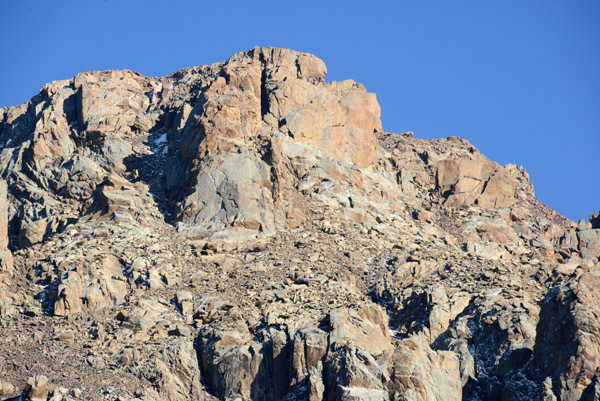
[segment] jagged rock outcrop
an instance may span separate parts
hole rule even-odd
[[[9,207],[7,195],[7,184],[5,180],[0,180],[0,288],[2,288],[3,284],[8,281],[12,273],[13,265],[13,257],[11,252],[8,248],[9,243],[8,232],[8,211]]]
[[[173,127],[168,128],[170,137],[176,138],[179,147],[173,153],[180,158],[184,166],[172,165],[166,170],[169,192],[174,191],[177,217],[188,225],[199,226],[205,231],[219,231],[229,227],[271,235],[278,229],[297,223],[291,211],[296,209],[289,196],[296,177],[303,173],[295,169],[288,150],[290,141],[317,147],[330,156],[350,161],[360,167],[367,167],[375,163],[377,146],[376,132],[381,131],[380,110],[373,94],[368,94],[362,86],[351,81],[324,83],[326,69],[323,63],[314,57],[278,49],[255,49],[250,52],[237,54],[221,65],[213,66],[211,74],[198,90],[186,94],[183,106],[174,112],[180,131]],[[178,79],[187,81],[197,79],[191,71]]]
[[[162,374],[159,390],[162,398],[180,400],[193,399],[197,400],[203,398],[200,371],[196,353],[193,347],[192,341],[185,339],[177,339],[162,351],[160,356],[156,363],[158,369]]]
[[[453,352],[445,351],[433,352],[423,337],[409,337],[401,342],[393,356],[393,364],[391,378],[391,394],[393,399],[408,400],[462,400],[462,384],[460,380],[459,360]]]
[[[600,349],[596,340],[600,332],[597,316],[600,307],[598,303],[599,295],[600,271],[595,268],[550,290],[543,301],[538,328],[538,337],[531,366],[532,374],[541,377],[547,377],[553,392],[561,400],[599,399],[600,395],[598,384],[600,364]]]
[[[338,308],[331,311],[321,322],[311,319],[295,323],[293,327],[268,327],[253,335],[262,337],[263,341],[257,345],[246,324],[241,323],[239,307],[218,299],[210,298],[201,301],[195,313],[206,317],[203,322],[210,322],[200,333],[199,339],[202,369],[208,377],[206,382],[214,394],[225,399],[239,397],[246,399],[277,400],[293,394],[296,399],[320,400],[329,399],[351,399],[361,393],[379,394],[380,398],[387,398],[385,383],[388,372],[387,361],[394,350],[387,329],[387,316],[380,308],[372,304],[360,305],[357,310]],[[209,315],[220,307],[222,316]]]
[[[514,182],[501,166],[484,159],[476,160],[465,160],[447,159],[438,161],[437,170],[437,185],[440,191],[447,194],[446,204],[454,207],[467,206],[475,204],[485,208],[504,208],[514,206]]]
[[[151,78],[129,71],[90,72],[48,84],[25,105],[0,109],[0,368],[0,400],[22,395],[46,400],[103,399],[138,400],[347,400],[589,400],[599,398],[600,334],[596,323],[600,244],[598,213],[576,225],[537,201],[526,171],[515,165],[501,166],[487,159],[466,140],[454,137],[430,140],[383,132],[376,97],[355,81],[326,82],[326,64],[312,55],[276,48],[255,48],[213,65],[187,68],[165,77]]]
[[[61,274],[60,281],[57,288],[53,312],[54,316],[66,316],[67,314],[80,312],[84,308],[90,311],[96,311],[109,305],[122,303],[128,291],[122,266],[119,260],[113,255],[98,255],[96,260],[92,263],[82,260],[66,260],[61,262],[58,268]]]
[[[381,131],[380,110],[374,96],[352,81],[325,83],[326,67],[314,56],[281,49],[256,49],[233,56],[226,62],[203,68],[183,70],[169,77],[154,79],[127,71],[79,74],[75,79],[48,84],[28,105],[3,111],[2,135],[6,142],[2,164],[22,207],[19,218],[20,246],[30,246],[63,229],[71,221],[55,211],[56,203],[74,203],[80,213],[88,211],[91,203],[106,203],[102,191],[96,191],[106,178],[113,181],[121,174],[149,182],[161,173],[142,161],[159,139],[167,144],[155,158],[166,158],[165,179],[151,191],[166,191],[178,221],[197,232],[210,233],[230,229],[251,235],[258,233],[272,235],[277,230],[296,223],[295,208],[289,195],[302,171],[298,171],[290,159],[301,149],[289,149],[291,143],[308,145],[309,151],[316,147],[329,156],[345,160],[361,168],[369,167],[376,161],[377,133]],[[155,133],[163,135],[147,140],[148,133]],[[129,197],[125,194],[122,202],[128,203]]]

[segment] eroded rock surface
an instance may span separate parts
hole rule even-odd
[[[213,65],[187,68],[165,77],[149,78],[130,71],[91,72],[45,85],[30,102],[0,111],[0,400],[22,395],[39,400],[328,400],[592,400],[600,397],[600,344],[598,292],[600,233],[598,213],[576,225],[537,201],[525,170],[515,165],[501,166],[487,159],[466,140],[454,137],[430,140],[383,132],[376,97],[355,81],[326,82],[326,64],[312,55],[277,48],[255,48]]]

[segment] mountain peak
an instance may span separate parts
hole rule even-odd
[[[125,69],[81,73],[71,79],[49,83],[29,103],[0,110],[0,342],[5,342],[0,360],[0,399],[24,393],[31,399],[63,400],[66,393],[87,399],[178,400],[219,399],[270,400],[416,400],[597,398],[598,344],[598,281],[600,246],[598,215],[577,225],[537,201],[524,168],[491,162],[466,140],[457,137],[429,140],[383,132],[376,96],[352,80],[326,83],[326,65],[313,55],[285,49],[256,47],[214,64],[182,69],[166,77],[147,77]]]

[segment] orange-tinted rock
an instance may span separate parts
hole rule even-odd
[[[49,392],[48,385],[48,380],[45,376],[41,375],[39,376],[31,377],[28,381],[25,391],[29,400],[34,401],[46,401]]]
[[[448,159],[438,161],[437,168],[436,183],[439,190],[447,195],[446,204],[454,207],[469,206],[474,204],[486,209],[511,207],[514,203],[515,182],[502,167],[485,159],[473,160],[458,160]]]
[[[515,186],[510,177],[506,174],[500,168],[486,181],[485,188],[480,196],[476,200],[477,205],[487,209],[496,208],[502,208],[511,207],[515,202],[514,196]]]
[[[144,114],[150,108],[151,100],[148,94],[155,89],[159,91],[160,89],[149,83],[149,79],[128,70],[110,70],[103,72],[85,73],[77,75],[74,79],[74,86],[78,91],[78,111],[79,123],[87,132],[88,141],[96,142],[100,147],[106,139],[105,134],[117,135],[128,133],[134,130],[149,130],[152,125],[152,120]]]
[[[224,230],[237,235],[273,234],[278,228],[297,224],[297,218],[289,215],[289,197],[282,197],[294,187],[293,176],[289,172],[289,163],[279,142],[289,139],[312,146],[332,157],[342,159],[366,168],[376,162],[377,132],[381,131],[380,110],[374,95],[367,93],[364,87],[351,81],[324,83],[326,72],[325,64],[313,56],[284,49],[256,48],[247,52],[238,53],[225,62],[211,66],[211,75],[204,76],[208,82],[197,98],[188,100],[196,103],[191,110],[182,106],[180,110],[183,130],[178,150],[184,165],[174,165],[166,170],[167,180],[172,196],[176,198],[178,219],[185,223],[185,227],[208,234]],[[181,170],[189,171],[183,177]],[[191,77],[185,80],[193,82]]]
[[[326,65],[314,56],[283,49],[257,48],[211,66],[187,68],[164,78],[148,78],[129,71],[92,72],[49,84],[27,104],[0,110],[0,168],[9,185],[6,209],[0,180],[0,339],[6,342],[0,362],[61,374],[51,378],[59,381],[89,373],[86,388],[72,390],[72,397],[90,399],[107,396],[146,401],[161,399],[362,400],[540,399],[569,393],[561,399],[599,398],[597,306],[598,234],[596,219],[565,233],[573,224],[537,202],[526,172],[519,166],[502,167],[486,159],[468,141],[455,137],[425,141],[408,134],[382,134],[376,97],[352,81],[325,83]],[[17,252],[11,269],[12,254],[1,247],[19,234],[24,249]],[[10,383],[24,383],[23,369],[8,369]],[[44,339],[66,340],[39,351]],[[563,286],[563,294],[546,294],[551,286]],[[127,381],[111,373],[115,367],[128,374]],[[69,391],[58,387],[52,396],[58,400]],[[247,242],[245,236],[274,236]],[[0,395],[7,391],[0,381]]]
[[[304,104],[298,109],[280,116],[285,122],[284,130],[288,130],[290,135],[296,140],[320,147],[335,157],[349,160],[361,167],[367,167],[375,161],[375,154],[377,147],[377,138],[375,133],[381,131],[380,110],[374,94],[368,94],[362,85],[349,81],[339,82],[334,82],[325,86],[311,99],[303,99]]]

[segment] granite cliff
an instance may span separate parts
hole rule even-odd
[[[487,159],[466,140],[455,137],[431,140],[383,132],[376,97],[355,81],[326,82],[326,65],[315,56],[277,48],[256,48],[214,65],[186,68],[166,77],[150,78],[128,70],[81,73],[72,79],[49,83],[26,104],[0,110],[0,399],[63,400],[387,400],[596,400],[600,398],[600,215],[576,224],[537,201],[525,169],[515,165],[502,166]]]

